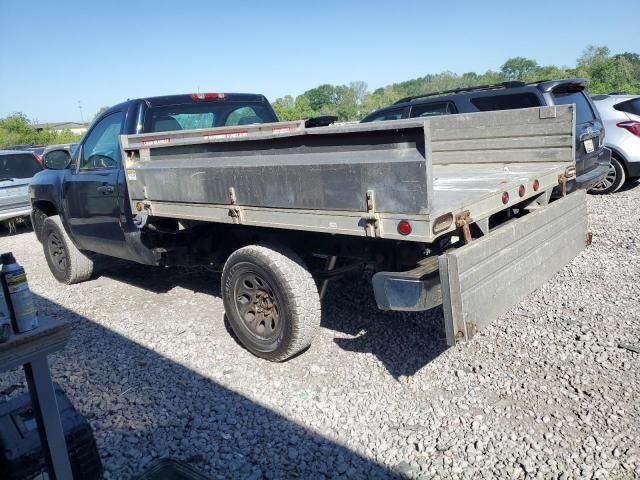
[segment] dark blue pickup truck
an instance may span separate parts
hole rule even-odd
[[[54,276],[63,283],[75,283],[89,278],[92,272],[92,263],[87,252],[104,254],[147,264],[158,264],[157,255],[141,241],[139,228],[135,225],[126,193],[126,184],[121,163],[119,135],[183,130],[248,124],[277,122],[276,115],[265,96],[253,94],[208,94],[176,95],[130,100],[110,108],[96,119],[72,156],[63,149],[48,152],[44,160],[47,169],[33,179],[30,188],[33,227],[38,238],[44,245],[44,253]]]

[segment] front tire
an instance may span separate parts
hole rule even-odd
[[[60,283],[67,284],[72,284],[81,282],[90,278],[93,272],[94,261],[77,248],[70,239],[63,226],[59,215],[46,218],[43,224],[41,237],[45,256],[50,270],[53,275]]]
[[[602,181],[589,190],[589,193],[596,194],[606,194],[613,193],[619,190],[626,181],[626,172],[621,162],[616,157],[611,157],[611,161],[608,173]]]
[[[300,258],[290,250],[261,245],[251,245],[239,249],[230,256],[224,266],[222,277],[222,292],[225,311],[231,327],[239,341],[254,355],[272,361],[283,361],[298,353],[310,345],[320,325],[320,300],[316,284],[308,270]]]

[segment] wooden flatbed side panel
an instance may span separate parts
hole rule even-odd
[[[574,116],[573,105],[456,115],[436,117],[429,120],[431,124],[431,148],[433,156],[433,165],[453,164],[504,163],[559,162],[573,162],[574,134]]]
[[[470,339],[475,333],[547,281],[585,248],[587,231],[586,195],[584,191],[577,191],[542,208],[498,228],[489,234],[439,258],[443,296],[443,304],[448,342],[451,346],[458,340]]]

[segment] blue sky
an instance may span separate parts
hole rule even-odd
[[[640,52],[640,0],[620,0],[606,4],[601,1],[557,2],[469,1],[312,1],[148,1],[34,1],[4,0],[0,1],[0,117],[19,110],[38,121],[80,121],[79,100],[86,120],[100,108],[131,98],[193,91],[244,92],[264,93],[271,100],[286,94],[296,95],[323,83],[341,84],[364,79],[371,90],[387,84],[447,70],[459,73],[497,69],[510,56],[527,56],[541,63],[573,66],[587,44],[608,46],[614,54],[626,51]]]

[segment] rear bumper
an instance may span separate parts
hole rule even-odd
[[[374,294],[379,308],[386,310],[413,311],[429,309],[442,303],[444,312],[448,344],[454,344],[458,340],[471,338],[475,333],[547,281],[585,248],[587,239],[586,195],[584,191],[578,191],[533,211],[526,216],[510,221],[467,245],[444,254],[437,258],[438,263],[425,264],[409,272],[379,272],[373,277]]]
[[[611,150],[605,147],[597,158],[597,166],[589,171],[578,175],[574,183],[573,188],[569,190],[582,189],[588,190],[605,178],[608,172],[611,159]]]
[[[20,206],[8,209],[4,209],[0,210],[0,221],[6,220],[14,218],[21,217],[30,216],[31,208],[28,203],[25,205],[20,205]]]

